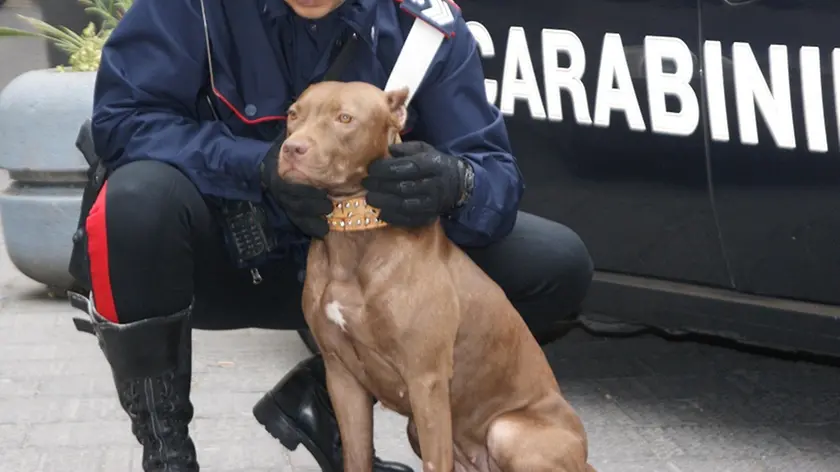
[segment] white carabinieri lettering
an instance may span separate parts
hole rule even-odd
[[[645,125],[635,92],[621,37],[615,33],[606,33],[603,40],[596,92],[594,115],[594,125],[602,127],[609,127],[612,111],[622,111],[625,115],[629,128],[635,131],[645,131]],[[618,86],[613,89],[613,82]]]
[[[745,144],[758,145],[758,138],[756,109],[761,113],[777,146],[788,149],[796,148],[794,132],[787,49],[784,45],[771,45],[769,51],[769,66],[770,84],[767,83],[749,44],[737,41],[732,47],[732,54],[735,96],[741,142]]]
[[[716,41],[707,41],[704,45],[704,65],[706,93],[706,99],[709,117],[709,126],[711,138],[716,141],[728,142],[730,137],[725,98],[723,64],[721,44]]]
[[[700,121],[699,101],[690,83],[694,73],[694,56],[686,44],[680,39],[671,37],[649,36],[644,39],[645,68],[651,125],[652,132],[681,136],[689,136],[694,133]],[[666,107],[666,97],[669,95],[677,98],[680,103],[679,112],[669,112]],[[665,73],[664,66],[667,60],[675,67],[674,73]]]
[[[541,32],[543,91],[539,86],[525,30],[519,26],[510,26],[506,42],[501,82],[487,77],[484,82],[488,102],[497,104],[504,115],[513,117],[516,101],[524,102],[532,119],[559,122],[564,119],[561,98],[563,91],[570,98],[576,124],[609,127],[614,111],[623,114],[629,129],[639,132],[648,130],[634,86],[645,80],[651,133],[688,136],[695,133],[700,122],[699,84],[691,84],[700,61],[681,38],[662,36],[646,36],[642,46],[625,46],[619,33],[605,32],[601,48],[592,111],[582,79],[587,65],[584,44],[573,31],[545,28]],[[702,75],[711,140],[727,143],[730,139],[727,93],[733,98],[740,143],[747,145],[759,145],[758,120],[760,115],[775,145],[782,149],[795,149],[797,145],[794,125],[788,49],[785,45],[770,45],[768,50],[767,77],[759,65],[751,45],[744,42],[733,42],[731,58],[724,57],[720,41],[708,40],[703,43]],[[828,142],[820,50],[813,45],[799,48],[799,67],[804,118],[805,143],[809,152],[828,152]],[[467,25],[476,41],[481,58],[489,59],[497,56],[493,39],[487,28],[478,21],[469,21]],[[831,55],[835,113],[838,121],[837,137],[840,144],[840,48],[835,48]],[[678,111],[669,111],[665,101],[670,96],[679,103]],[[643,67],[637,67],[635,48],[641,49]],[[561,67],[558,60],[562,54],[567,60],[567,66]],[[633,69],[628,62],[628,55],[633,58]]]
[[[832,52],[833,87],[835,99],[835,112],[838,131],[838,138],[840,138],[840,48],[835,48]]]
[[[520,27],[512,27],[509,32],[506,48],[506,52],[503,71],[500,107],[503,113],[513,115],[515,100],[520,99],[526,100],[532,118],[542,120],[547,117],[540,93],[524,29]]]
[[[821,68],[819,47],[803,46],[800,50],[801,89],[802,93],[807,146],[810,151],[823,153],[828,151],[827,133],[823,100],[823,88],[821,82]]]
[[[591,125],[592,121],[585,88],[582,82],[582,78],[586,65],[585,51],[581,40],[576,34],[570,31],[547,29],[543,29],[542,34],[544,77],[544,83],[548,116],[551,121],[563,121],[563,115],[561,101],[561,90],[567,91],[571,98],[576,122],[580,124]],[[558,61],[561,52],[569,58],[569,66],[564,68],[559,67]]]

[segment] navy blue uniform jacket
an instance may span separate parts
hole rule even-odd
[[[298,18],[282,0],[204,0],[215,88],[212,86],[200,0],[136,0],[105,44],[96,83],[93,116],[93,133],[96,151],[110,170],[136,160],[150,159],[174,165],[184,173],[211,202],[215,197],[267,203],[272,224],[282,236],[297,233],[279,208],[264,197],[257,171],[271,144],[284,130],[285,111],[308,85],[322,79],[334,55],[350,33],[362,39],[340,80],[369,82],[383,89],[414,19],[393,0],[348,0],[326,19],[313,21]],[[445,40],[413,99],[404,140],[423,140],[445,153],[466,158],[475,168],[475,188],[471,199],[443,222],[447,234],[455,243],[464,246],[486,245],[506,235],[513,227],[524,184],[511,150],[502,114],[486,100],[483,71],[476,43],[455,4],[450,5],[457,18],[456,35]]]

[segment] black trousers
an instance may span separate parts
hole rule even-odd
[[[112,322],[124,323],[173,314],[194,302],[192,324],[197,329],[233,329],[254,327],[276,329],[301,329],[306,327],[300,306],[302,287],[293,263],[272,263],[260,269],[264,281],[254,286],[249,270],[235,268],[225,248],[221,231],[203,198],[193,184],[173,166],[153,161],[140,161],[120,167],[109,177],[86,219],[86,226],[92,291],[97,311]],[[469,256],[501,286],[535,334],[574,314],[585,296],[592,278],[593,266],[586,247],[575,233],[563,225],[525,213],[520,213],[515,228],[504,240],[486,247],[466,249]]]

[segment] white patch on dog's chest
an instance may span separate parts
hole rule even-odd
[[[328,319],[340,327],[344,331],[346,332],[346,327],[347,321],[344,316],[342,312],[342,308],[343,308],[339,302],[334,300],[327,304],[325,308],[325,312],[327,319]]]

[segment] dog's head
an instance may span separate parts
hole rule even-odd
[[[361,181],[367,174],[367,166],[375,160],[386,156],[389,145],[397,141],[406,119],[407,88],[387,93],[370,84],[359,82],[346,83],[334,82],[322,82],[309,87],[289,109],[287,117],[287,135],[278,159],[278,171],[281,178],[290,182],[307,184],[324,189],[332,196],[337,197],[356,195],[362,191]]]

